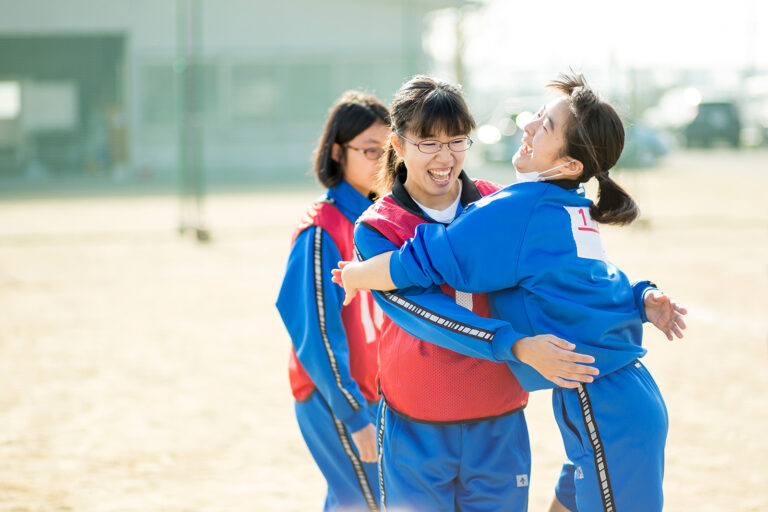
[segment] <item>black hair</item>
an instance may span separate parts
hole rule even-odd
[[[390,109],[391,126],[394,133],[401,136],[408,132],[422,139],[433,137],[438,133],[445,133],[450,136],[459,135],[467,135],[475,128],[476,124],[462,95],[460,87],[442,80],[422,75],[418,75],[403,84],[396,93]],[[376,188],[379,195],[384,195],[390,191],[398,175],[406,176],[407,170],[404,162],[397,154],[391,141],[386,151],[383,167],[379,171]]]
[[[346,161],[346,152],[341,152],[338,162],[333,159],[333,147],[335,143],[343,146],[378,121],[389,127],[389,113],[383,103],[374,96],[358,91],[350,90],[342,94],[331,107],[321,136],[314,152],[313,172],[320,183],[327,188],[331,188],[338,184],[343,178],[343,172]]]
[[[578,179],[582,183],[594,177],[598,182],[598,201],[590,207],[590,215],[597,222],[622,225],[632,223],[639,215],[639,209],[636,203],[624,189],[610,177],[609,171],[617,163],[624,146],[625,133],[621,119],[613,107],[600,99],[594,90],[590,88],[581,74],[562,74],[547,86],[558,91],[567,97],[570,113],[565,129],[565,142],[561,156],[575,159],[582,163],[584,169]]]

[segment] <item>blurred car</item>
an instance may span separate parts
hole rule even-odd
[[[724,142],[735,148],[739,148],[742,124],[737,106],[732,102],[723,101],[721,102],[702,102],[698,104],[696,117],[683,129],[686,141],[686,146],[690,148],[701,147],[710,148],[719,142]]]

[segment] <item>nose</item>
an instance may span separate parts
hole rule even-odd
[[[535,131],[540,120],[536,118],[533,119],[524,125],[524,131],[527,135],[532,136],[535,134]]]
[[[445,160],[453,158],[453,154],[449,147],[447,143],[442,143],[441,149],[437,152],[435,156],[437,159],[445,161]]]

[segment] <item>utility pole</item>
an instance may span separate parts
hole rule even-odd
[[[184,234],[188,230],[194,230],[197,241],[204,242],[209,240],[209,232],[204,226],[202,210],[204,193],[203,158],[203,88],[201,57],[202,47],[202,0],[177,0],[177,56],[174,68],[177,78],[178,171],[180,204],[179,234]]]

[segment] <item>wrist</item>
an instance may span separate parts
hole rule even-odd
[[[525,357],[527,352],[526,349],[530,341],[531,337],[523,337],[519,339],[512,345],[511,350],[512,354],[520,361],[527,364],[526,357]]]

